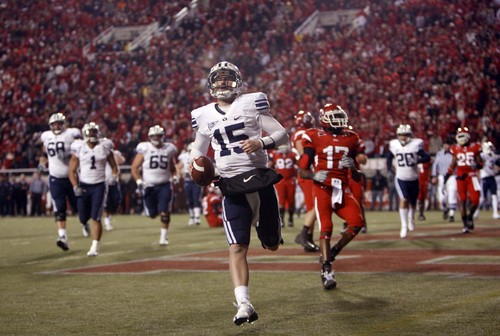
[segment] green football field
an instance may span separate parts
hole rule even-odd
[[[481,213],[474,232],[467,235],[461,234],[460,223],[446,223],[439,212],[428,212],[426,221],[417,223],[417,228],[404,240],[399,238],[399,216],[397,212],[367,212],[369,233],[359,235],[343,252],[334,265],[338,287],[332,291],[323,291],[320,281],[317,253],[306,253],[292,240],[300,230],[303,218],[295,218],[295,228],[283,228],[284,246],[276,253],[262,250],[254,232],[249,260],[251,269],[250,290],[252,302],[259,314],[259,320],[237,328],[232,321],[235,312],[233,292],[227,265],[227,246],[222,228],[210,228],[203,222],[201,226],[187,226],[187,215],[173,215],[169,234],[170,246],[159,247],[159,222],[139,215],[117,216],[112,220],[115,230],[103,233],[100,256],[92,258],[85,256],[92,240],[83,237],[76,217],[69,217],[70,251],[64,252],[55,246],[56,230],[53,218],[0,218],[0,335],[455,335],[498,335],[500,328],[500,220],[493,220],[488,212]]]

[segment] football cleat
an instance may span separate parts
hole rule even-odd
[[[323,286],[324,289],[327,290],[332,290],[336,288],[336,282],[334,276],[334,272],[332,271],[325,270],[321,272],[321,279]]]
[[[90,236],[90,231],[89,224],[87,223],[83,224],[82,225],[82,234],[84,238],[85,236],[85,238]]]
[[[69,250],[69,247],[67,242],[67,238],[65,237],[59,237],[57,241],[56,242],[57,246],[61,248],[64,252],[65,251]]]
[[[406,227],[402,227],[400,233],[400,238],[406,238],[407,234],[407,229]]]
[[[249,303],[244,303],[235,306],[238,308],[237,314],[234,317],[233,322],[238,326],[242,325],[244,323],[248,323],[252,324],[253,323],[258,319],[258,315],[253,306]]]
[[[90,257],[98,256],[99,252],[97,250],[91,249],[87,252],[87,256]]]
[[[169,244],[168,239],[160,239],[159,244],[161,246],[167,246]]]

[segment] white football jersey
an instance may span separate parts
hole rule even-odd
[[[390,141],[389,148],[395,158],[393,162],[396,167],[396,177],[401,180],[407,181],[411,181],[418,180],[419,175],[418,172],[418,157],[417,153],[422,149],[423,151],[424,145],[423,140],[418,138],[412,138],[404,147],[397,138]]]
[[[188,151],[183,151],[178,157],[178,161],[183,163],[183,165],[182,174],[185,180],[191,180],[191,177],[189,173],[189,167],[191,163],[192,159],[191,161],[190,155]]]
[[[177,149],[172,143],[163,143],[159,149],[150,142],[140,142],[136,148],[136,152],[144,156],[144,160],[142,166],[142,179],[146,186],[162,184],[170,181],[171,177],[172,177],[170,163],[172,158],[177,155]]]
[[[232,177],[255,168],[266,168],[268,158],[266,150],[262,149],[250,154],[245,153],[240,146],[240,142],[247,139],[260,139],[262,136],[262,128],[260,118],[261,115],[269,115],[270,107],[267,97],[264,93],[260,92],[244,94],[237,97],[226,112],[222,111],[216,103],[211,103],[196,109],[191,112],[193,129],[211,139],[211,144],[215,154],[215,162],[221,177],[227,178]]]
[[[68,167],[71,154],[70,147],[75,139],[81,138],[80,130],[76,128],[68,128],[56,136],[51,130],[41,133],[41,140],[45,149],[48,159],[48,167],[50,175],[57,178],[68,178]]]
[[[86,141],[82,140],[76,140],[71,146],[71,151],[79,160],[79,179],[82,183],[93,184],[104,182],[106,178],[105,170],[108,155],[113,151],[113,144],[111,140],[105,138],[99,140],[99,143],[93,148],[89,147]]]
[[[488,154],[484,152],[480,153],[481,158],[483,161],[483,167],[480,171],[480,178],[484,178],[492,176],[495,176],[495,162],[500,159],[500,155],[494,153]]]

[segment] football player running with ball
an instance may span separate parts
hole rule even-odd
[[[151,126],[148,132],[149,141],[139,143],[136,148],[136,154],[131,166],[131,173],[143,198],[146,215],[151,218],[156,218],[159,213],[161,225],[159,245],[164,246],[168,245],[168,230],[170,222],[170,217],[174,197],[173,194],[171,181],[176,174],[177,156],[177,149],[172,143],[164,142],[165,131],[160,125]]]
[[[336,287],[332,263],[345,246],[359,233],[363,226],[363,218],[361,208],[348,187],[348,171],[350,171],[353,179],[357,181],[361,180],[361,172],[357,169],[354,161],[357,155],[363,151],[361,141],[357,133],[348,129],[348,115],[339,105],[326,104],[319,114],[319,121],[321,128],[313,128],[306,130],[302,137],[302,144],[304,152],[300,158],[299,163],[300,169],[299,173],[302,178],[313,180],[314,207],[319,226],[320,235],[319,239],[322,264],[321,279],[324,290],[330,290]],[[347,223],[347,227],[342,233],[340,238],[332,248],[330,242],[333,230],[332,214],[335,213]]]
[[[223,61],[213,66],[208,76],[207,83],[211,95],[216,101],[191,111],[193,129],[197,134],[190,154],[192,161],[206,154],[210,145],[214,149],[215,165],[220,175],[220,179],[217,184],[223,193],[223,223],[229,248],[229,266],[238,310],[233,320],[236,325],[254,322],[259,317],[250,301],[249,288],[249,270],[247,260],[247,252],[249,246],[252,226],[256,227],[257,235],[263,247],[275,252],[282,243],[281,230],[282,220],[279,213],[278,202],[274,186],[281,178],[274,170],[267,168],[268,158],[266,150],[276,148],[289,142],[286,129],[271,116],[269,103],[265,94],[260,92],[241,94],[242,78],[240,71],[233,63]]]
[[[430,162],[430,157],[424,149],[424,144],[422,139],[416,138],[412,138],[412,133],[411,126],[406,124],[400,124],[396,130],[397,138],[390,141],[389,146],[390,151],[387,160],[387,169],[390,174],[394,174],[393,161],[396,158],[396,171],[395,175],[396,181],[396,187],[400,199],[399,210],[401,222],[400,238],[406,238],[408,230],[414,231],[416,206],[419,193],[419,179],[418,164]]]

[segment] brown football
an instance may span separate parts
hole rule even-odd
[[[212,162],[209,158],[205,156],[201,156],[192,162],[193,167],[191,172],[191,176],[194,182],[202,186],[207,186],[211,184],[213,180],[215,175],[215,171],[214,166]]]

